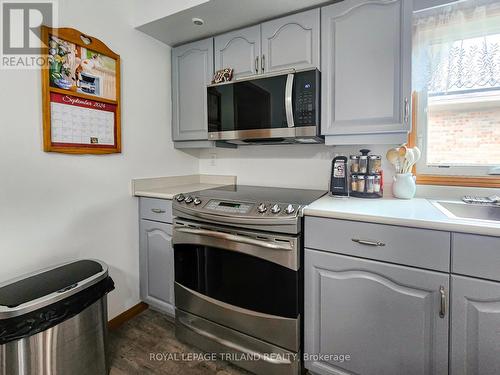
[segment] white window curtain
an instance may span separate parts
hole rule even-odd
[[[413,62],[413,87],[416,91],[429,93],[431,95],[492,88],[500,88],[500,1],[466,0],[442,6],[416,12],[414,19]]]

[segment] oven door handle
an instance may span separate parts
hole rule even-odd
[[[287,123],[289,128],[294,127],[294,123],[293,108],[292,101],[293,87],[294,75],[295,74],[291,73],[287,75],[287,78],[285,90],[285,105],[286,117]]]
[[[185,233],[205,236],[220,239],[257,246],[266,248],[274,250],[280,250],[289,251],[293,250],[292,244],[288,243],[288,246],[266,241],[260,240],[255,239],[243,236],[235,235],[227,233],[203,229],[199,229],[180,227],[175,227],[174,230],[180,232]]]

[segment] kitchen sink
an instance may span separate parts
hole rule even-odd
[[[473,204],[461,202],[443,201],[433,201],[432,203],[445,214],[450,218],[454,218],[472,220],[478,220],[500,222],[500,206],[497,204]]]

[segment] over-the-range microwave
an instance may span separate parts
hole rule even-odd
[[[225,83],[209,85],[207,89],[208,113],[208,132],[209,140],[224,141],[237,144],[257,144],[304,143],[321,143],[325,140],[320,134],[320,72],[316,69],[298,71],[292,70],[239,79]]]

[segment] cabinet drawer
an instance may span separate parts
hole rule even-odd
[[[453,233],[452,244],[452,272],[466,275],[479,277],[493,280],[500,281],[500,237],[493,237],[467,234]]]
[[[140,198],[140,218],[145,219],[168,223],[172,223],[172,203],[170,200],[151,198]]]
[[[450,268],[450,233],[438,231],[352,221],[311,217],[306,217],[305,224],[305,247],[394,263],[448,272]]]

